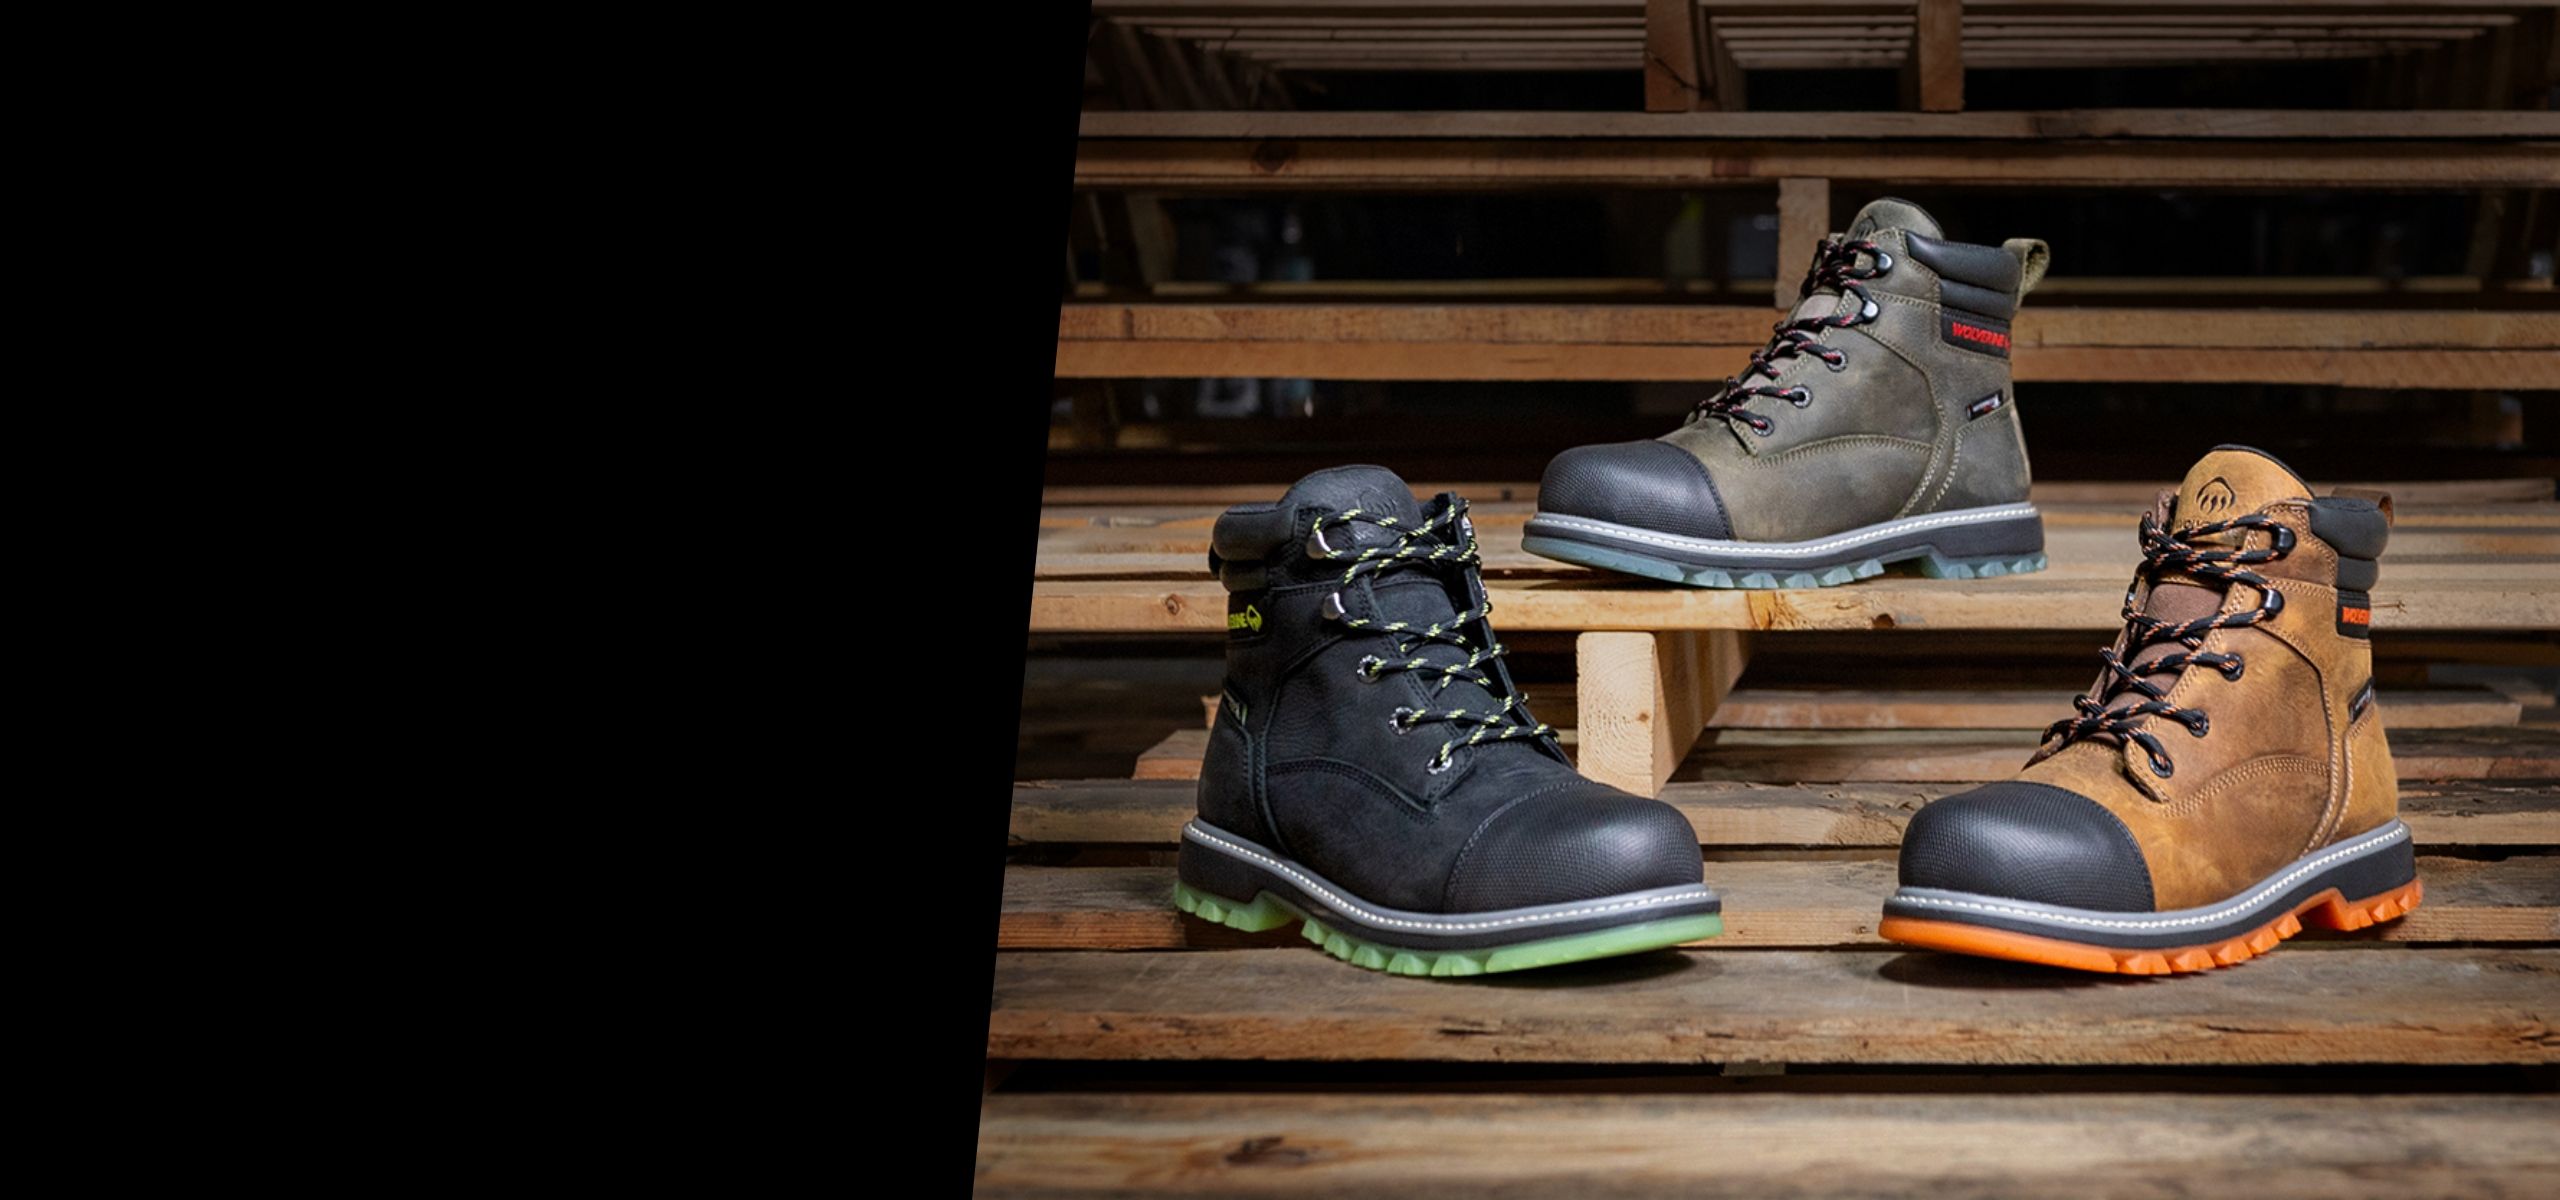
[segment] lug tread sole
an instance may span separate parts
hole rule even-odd
[[[1925,546],[1812,570],[1757,570],[1729,567],[1693,567],[1655,556],[1558,538],[1533,536],[1524,538],[1523,549],[1530,553],[1570,563],[1696,587],[1749,590],[1807,589],[1840,586],[1883,574],[1890,565],[1915,562],[1918,574],[1933,579],[1977,579],[2038,572],[2048,567],[2048,557],[2041,552],[2021,556],[1951,557]]]
[[[2103,973],[2146,975],[2189,973],[2234,965],[2269,951],[2300,932],[2305,918],[2333,930],[2352,931],[2400,917],[2417,908],[2423,898],[2423,880],[2416,881],[2363,900],[2345,900],[2334,887],[2317,893],[2263,925],[2244,934],[2179,948],[2123,949],[1943,920],[1887,916],[1877,931],[1886,940],[1917,947]]]
[[[1394,946],[1349,936],[1266,890],[1247,903],[1213,895],[1177,881],[1172,898],[1175,908],[1200,919],[1247,932],[1263,932],[1299,922],[1301,936],[1336,958],[1367,969],[1408,976],[1459,977],[1499,973],[1646,952],[1719,936],[1724,931],[1720,914],[1669,918],[1568,935],[1530,940],[1505,946],[1458,950],[1434,950]]]

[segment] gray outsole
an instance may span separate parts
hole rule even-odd
[[[1839,586],[1883,574],[1888,565],[1917,561],[1919,575],[1937,579],[1990,578],[2041,571],[2048,565],[2047,556],[2041,552],[2023,556],[1948,557],[1931,546],[1906,547],[1848,563],[1815,570],[1757,571],[1735,568],[1691,567],[1662,558],[1582,542],[1531,535],[1523,538],[1523,549],[1529,553],[1566,562],[1697,587],[1754,590],[1799,589]]]

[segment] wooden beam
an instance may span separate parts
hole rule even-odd
[[[1918,0],[1914,37],[1906,71],[1907,106],[1929,112],[1957,112],[1963,110],[1964,49],[1961,0]]]
[[[2194,1095],[2185,1076],[2163,1091],[2134,1094],[1955,1095],[1927,1078],[1875,1085],[1882,1094],[1789,1095],[1740,1090],[1772,1080],[1703,1078],[1693,1071],[1677,1090],[1625,1081],[1645,1095],[1578,1095],[1581,1089],[1507,1094],[1437,1088],[1344,1094],[1274,1089],[1272,1094],[1159,1092],[994,1095],[982,1114],[974,1180],[980,1195],[1019,1198],[1277,1193],[1343,1196],[1482,1195],[1781,1200],[1847,1196],[2136,1196],[2156,1191],[2166,1179],[2243,1181],[2252,1200],[2328,1200],[2343,1193],[2474,1197],[2539,1194],[2560,1171],[2560,1098],[2540,1094],[2394,1094],[2387,1103],[2354,1104],[2334,1095],[2288,1095],[2295,1083],[2275,1084],[2270,1095]],[[1975,995],[2004,1008],[2025,976]]]
[[[1654,796],[1687,755],[1742,671],[1748,652],[1741,634],[1733,631],[1685,631],[1664,633],[1604,632],[1581,634],[1576,643],[1578,728],[1593,732],[1581,741],[1576,765],[1586,777],[1639,795]]]
[[[1704,80],[1701,20],[1696,0],[1645,0],[1644,54],[1643,60],[1646,109],[1650,112],[1685,112],[1711,106]]]
[[[1831,231],[1831,190],[1829,180],[1816,178],[1793,178],[1780,180],[1778,200],[1778,243],[1776,251],[1775,304],[1781,311],[1793,308],[1800,300],[1802,264],[1809,259],[1813,246],[1825,239]]]
[[[1187,508],[1214,508],[1267,501],[1278,490],[1275,485],[1244,482],[1200,485],[1136,482],[1118,484],[1049,486],[1043,492],[1043,509],[1080,509],[1095,506],[1153,506]],[[2404,537],[2413,514],[2412,509],[2443,505],[2506,506],[2539,504],[2554,499],[2554,481],[2549,479],[2502,479],[2321,483],[2319,487],[2346,486],[2390,492],[2398,508]],[[2038,481],[2031,486],[2030,499],[2049,511],[2061,504],[2110,505],[2127,514],[2143,511],[2160,490],[2175,490],[2175,481]],[[1479,504],[1511,502],[1534,503],[1539,486],[1536,482],[1483,480],[1451,482],[1420,480],[1411,483],[1418,499],[1425,500],[1443,491],[1454,491]],[[2490,512],[2473,511],[2462,514],[2466,520],[2490,520]],[[1106,520],[1118,520],[1117,514],[1096,514]]]
[[[1925,803],[1960,789],[1948,783],[1768,783],[1686,780],[1667,784],[1659,798],[1682,811],[1706,848],[1792,846],[1831,849],[1888,849],[1898,846],[1903,827]],[[1091,780],[1017,783],[1013,792],[1009,836],[1020,843],[1176,845],[1182,825],[1197,813],[1197,784],[1188,780]],[[2403,780],[2399,812],[2419,845],[2433,849],[2460,846],[2560,846],[2560,791],[2549,785]]]
[[[1768,336],[1766,309],[1589,305],[1078,305],[1064,306],[1055,371],[1062,378],[1300,377],[1337,379],[1694,381],[1726,375]],[[2464,390],[2560,387],[2560,314],[2545,312],[2376,311],[2030,308],[2016,325],[2014,375],[2021,381],[2162,381],[2295,383]],[[1781,267],[1798,259],[1827,229],[1827,202],[1817,204],[1802,186],[1782,195]],[[1798,279],[1784,274],[1776,298],[1791,304]],[[2229,356],[2195,354],[2210,349],[2246,350]]]
[[[1849,587],[1789,592],[1672,589],[1630,590],[1612,587],[1595,577],[1488,585],[1507,632],[1552,631],[1719,629],[1855,630],[1897,628],[1966,629],[2114,630],[2119,627],[2122,585],[2029,575],[1977,581],[1941,581],[1890,576]],[[1036,584],[1029,629],[1039,632],[1215,633],[1223,629],[1224,597],[1214,583],[1054,580]],[[2376,597],[2377,623],[2399,631],[2547,631],[2560,625],[2560,594],[2542,580],[2434,580],[2386,574]]]
[[[1905,955],[1887,951],[1691,951],[1586,964],[1571,979],[1606,988],[1606,1004],[1588,986],[1448,987],[1351,969],[1305,947],[1212,953],[1054,954],[999,952],[988,1044],[990,1057],[1037,1059],[1260,1059],[1326,1061],[1929,1063],[1983,1065],[2551,1064],[2560,1060],[2546,1021],[2560,978],[2560,949],[2276,950],[2240,970],[2187,975],[2171,987],[2022,986],[2016,965],[1954,955]]]
[[[1345,140],[1084,139],[1078,147],[1075,185],[1087,188],[1241,191],[1761,186],[1784,178],[1972,186],[2291,187],[2426,189],[2560,186],[2560,144],[2529,142],[2399,144],[2388,142],[2135,141],[1943,142],[1836,141],[1718,142],[1708,148],[1691,139],[1349,141]]]
[[[2560,114],[2545,112],[2396,112],[2237,109],[2085,109],[2017,112],[1728,112],[1669,114],[1497,111],[1155,113],[1151,112],[1086,112],[1080,119],[1080,136],[1090,139],[1647,139],[1752,140],[1838,139],[1941,140],[2237,139],[2419,141],[2560,140]]]
[[[1252,936],[1187,917],[1168,903],[1175,877],[1171,867],[1111,868],[1013,866],[1005,875],[998,945],[1003,950],[1171,950],[1280,945],[1297,931]],[[1726,933],[1709,943],[1720,950],[1883,946],[1876,932],[1880,901],[1896,887],[1895,864],[1884,856],[1859,860],[1751,860],[1710,862],[1707,879],[1725,901]],[[2548,942],[2560,940],[2560,856],[2528,855],[2489,861],[2425,855],[2417,863],[2426,887],[2425,903],[2404,920],[2388,922],[2357,939],[2412,944],[2454,942]]]
[[[1818,780],[1870,783],[1987,783],[2012,777],[2038,745],[2039,730],[1975,731],[1781,731],[1717,730],[1698,740],[1696,749],[1665,776],[1673,781],[1753,783]],[[2542,778],[2560,774],[2560,744],[2529,730],[2394,730],[2390,737],[2396,767],[2405,780],[2481,780]],[[1208,739],[1206,730],[1179,729],[1138,757],[1135,779],[1197,779]],[[1583,725],[1576,733],[1580,740],[1641,740],[1641,728],[1631,733],[1624,710],[1585,708],[1585,721],[1608,715],[1610,726]]]

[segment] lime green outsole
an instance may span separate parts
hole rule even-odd
[[[1337,958],[1363,968],[1402,975],[1452,977],[1505,972],[1645,952],[1721,935],[1723,929],[1720,914],[1679,917],[1486,949],[1437,951],[1397,947],[1365,941],[1340,933],[1270,892],[1260,892],[1251,903],[1239,903],[1196,890],[1177,881],[1173,897],[1176,908],[1201,919],[1249,932],[1268,931],[1298,920],[1303,937]]]

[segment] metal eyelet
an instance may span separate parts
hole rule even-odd
[[[2245,672],[2245,661],[2235,654],[2228,665],[2220,670],[2227,681],[2238,681]]]
[[[1845,352],[1835,352],[1833,356],[1823,360],[1825,366],[1835,374],[1846,370],[1846,357]]]
[[[1895,261],[1889,253],[1879,248],[1874,251],[1875,260],[1874,271],[1879,276],[1888,272],[1893,268]]]
[[[2280,614],[2284,607],[2284,593],[2271,587],[2261,588],[2265,595],[2262,604],[2270,618]]]
[[[1801,409],[1809,406],[1810,400],[1809,390],[1800,386],[1789,389],[1784,398],[1793,405]]]
[[[1329,559],[1333,557],[1334,552],[1325,539],[1322,526],[1318,525],[1311,530],[1307,552],[1310,558]]]
[[[2196,721],[2185,723],[2188,731],[2192,737],[2201,739],[2206,736],[2210,728],[2209,716],[2201,712],[2196,712]]]
[[[1454,756],[1444,756],[1435,758],[1432,764],[1426,765],[1426,774],[1435,776],[1445,772],[1454,765]]]
[[[1860,316],[1861,321],[1873,321],[1880,315],[1880,306],[1871,299],[1865,299]]]
[[[1364,682],[1376,682],[1380,676],[1378,669],[1384,665],[1384,660],[1374,655],[1362,657],[1355,667],[1354,675]]]
[[[1412,727],[1406,723],[1406,717],[1416,714],[1416,710],[1400,707],[1392,711],[1388,721],[1390,728],[1400,736],[1410,733]]]
[[[2174,762],[2170,761],[2165,764],[2158,762],[2151,763],[2150,767],[2155,776],[2164,779],[2172,777],[2174,773]]]
[[[1320,614],[1325,620],[1341,620],[1347,615],[1347,611],[1338,592],[1329,595],[1321,605]]]

